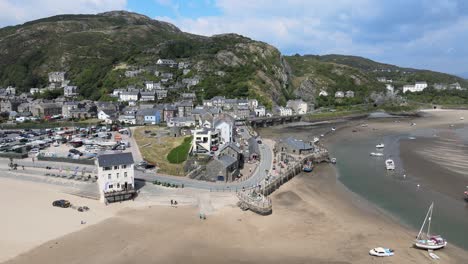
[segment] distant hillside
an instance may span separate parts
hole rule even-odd
[[[319,98],[318,95],[321,90],[326,90],[329,94],[333,94],[337,91],[345,91],[349,90],[354,91],[356,95],[354,99],[345,99],[345,103],[349,104],[354,103],[364,103],[372,92],[381,92],[385,91],[385,84],[376,81],[378,77],[385,77],[393,80],[393,84],[398,90],[405,84],[409,84],[419,81],[425,81],[432,85],[436,83],[442,83],[449,84],[457,82],[463,87],[468,88],[468,81],[462,78],[452,75],[432,71],[398,67],[398,66],[376,62],[369,59],[355,56],[335,55],[326,55],[322,56],[314,55],[306,55],[302,56],[296,55],[284,57],[290,66],[290,76],[292,89],[297,97],[306,98],[310,101],[316,102],[320,99],[319,105],[326,104],[337,104],[328,97],[328,101],[323,102],[323,98]]]

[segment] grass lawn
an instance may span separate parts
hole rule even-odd
[[[175,148],[171,150],[167,156],[167,159],[170,163],[175,164],[179,164],[185,161],[188,155],[189,150],[190,150],[192,139],[191,135],[190,137],[185,137],[183,143]]]
[[[168,133],[164,133],[167,129],[160,127],[137,127],[134,132],[134,136],[142,155],[145,160],[156,165],[160,168],[159,172],[172,175],[184,176],[183,165],[184,167],[184,162],[176,163],[170,163],[167,157],[169,153],[183,144],[185,139],[191,137],[170,137]],[[145,133],[145,131],[150,131],[150,133]],[[155,136],[155,133],[160,136]]]

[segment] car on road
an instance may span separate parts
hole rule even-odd
[[[138,163],[137,162],[136,167],[139,168],[147,169],[151,169],[155,168],[155,165],[149,163],[145,161],[142,161]]]
[[[259,144],[262,144],[262,141],[261,140],[257,140],[258,145]]]
[[[62,200],[57,200],[52,203],[53,206],[56,207],[67,208],[71,206],[71,203],[67,200],[66,200],[60,199]]]

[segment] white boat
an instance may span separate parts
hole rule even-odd
[[[313,143],[317,143],[321,140],[317,137],[314,137],[313,139]]]
[[[374,248],[369,251],[369,254],[373,256],[382,257],[393,256],[394,254],[394,250],[388,248],[376,247],[378,248]]]
[[[433,250],[437,249],[441,249],[447,245],[447,241],[440,236],[438,235],[431,235],[430,232],[431,223],[434,203],[431,203],[431,204],[425,218],[420,230],[414,243],[415,247],[423,249]],[[427,229],[426,233],[422,233],[425,225],[427,221]]]
[[[387,159],[385,162],[386,169],[389,170],[395,170],[395,164],[393,160],[391,159]]]
[[[337,161],[336,158],[331,158],[331,160],[330,160],[332,164],[336,164]]]
[[[464,117],[460,117],[460,120],[464,120]]]
[[[384,155],[383,153],[376,152],[372,152],[371,151],[370,156],[380,157]]]
[[[331,131],[335,131],[336,129],[337,128],[333,127],[332,126]]]
[[[382,143],[378,144],[377,143],[376,148],[383,148],[386,146]]]

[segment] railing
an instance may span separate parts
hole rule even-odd
[[[104,195],[106,197],[118,196],[123,195],[132,194],[136,193],[136,190],[133,188],[128,188],[123,190],[117,191],[113,191],[105,192]]]

